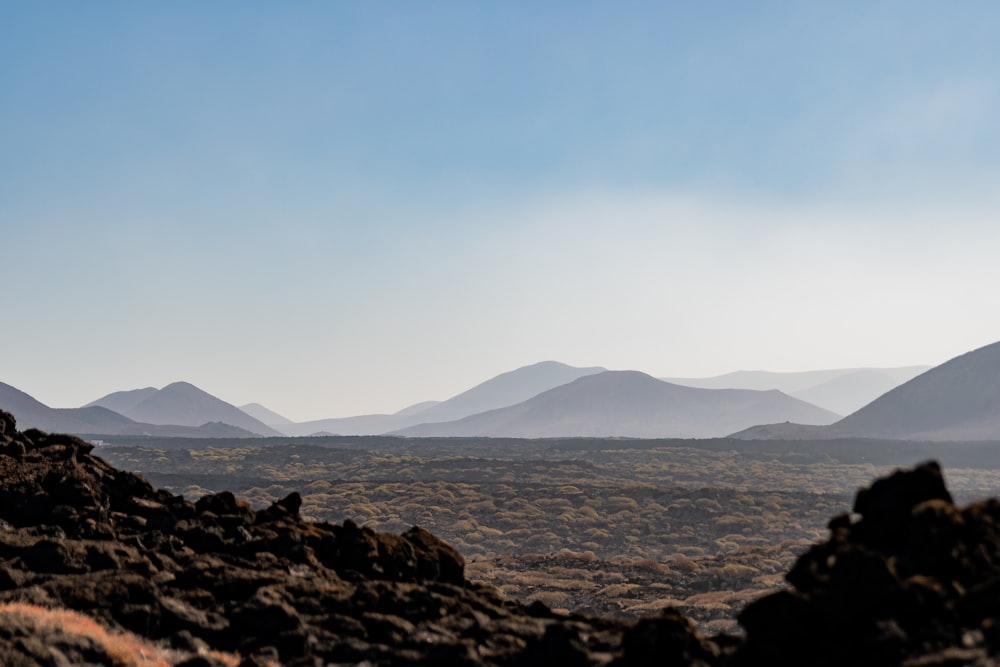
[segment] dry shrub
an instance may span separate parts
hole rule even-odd
[[[682,554],[677,554],[670,559],[669,563],[674,569],[690,573],[695,572],[703,568],[698,563],[692,559]]]
[[[493,563],[485,560],[480,560],[478,561],[467,562],[465,569],[466,574],[468,578],[486,576],[491,573],[495,572],[497,568]]]
[[[690,555],[703,556],[705,553],[705,548],[697,546],[689,545],[685,545],[677,548],[677,551],[681,554],[686,555]]]
[[[669,575],[671,571],[667,565],[648,558],[638,558],[628,562],[628,566],[635,569],[649,573],[659,575]]]
[[[719,568],[715,573],[720,577],[730,581],[738,579],[747,579],[759,574],[759,570],[753,567],[734,563],[729,563]]]
[[[636,614],[646,614],[659,612],[665,609],[682,605],[683,601],[676,598],[669,597],[662,598],[627,606],[624,611]]]
[[[191,659],[191,655],[163,648],[131,633],[110,631],[89,617],[77,612],[65,609],[49,609],[31,604],[14,602],[0,604],[0,615],[17,615],[29,623],[35,632],[48,634],[54,633],[85,638],[106,655],[119,667],[168,667]],[[240,661],[239,656],[213,651],[208,654],[227,667],[237,667]],[[280,667],[274,663],[270,667]]]
[[[551,586],[554,581],[552,577],[546,573],[533,571],[514,572],[509,583],[528,588],[547,586]]]
[[[610,597],[614,598],[621,597],[630,597],[635,590],[639,588],[638,584],[628,583],[621,584],[613,584],[602,587],[598,593],[601,597]]]
[[[628,579],[623,573],[609,570],[606,570],[599,573],[597,578],[602,582],[606,584],[619,583],[624,583],[628,581]]]
[[[562,548],[554,555],[560,558],[570,560],[586,563],[590,563],[599,562],[599,557],[592,551],[576,551],[566,548]]]

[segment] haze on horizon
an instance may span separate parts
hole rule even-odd
[[[6,313],[0,379],[55,407],[76,407],[113,391],[188,381],[234,404],[257,402],[297,420],[392,411],[422,400],[446,398],[500,372],[545,360],[696,378],[744,369],[787,371],[845,367],[936,364],[999,339],[1000,220],[1000,6],[990,2],[770,2],[709,7],[675,3],[295,3],[19,3],[0,0],[0,269]]]

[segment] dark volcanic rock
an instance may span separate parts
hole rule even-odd
[[[794,589],[761,598],[744,609],[739,619],[748,634],[737,664],[804,665],[977,664],[1000,651],[1000,644],[991,632],[997,621],[1000,607],[994,594],[1000,590],[1000,506],[995,499],[958,509],[952,502],[937,464],[930,462],[880,480],[858,494],[855,509],[862,517],[854,522],[847,514],[830,521],[831,539],[813,547],[801,557],[786,577]]]
[[[0,411],[0,663],[13,665],[132,664],[183,665],[190,667],[356,664],[385,665],[546,665],[635,667],[660,664],[704,667],[774,665],[1000,665],[992,656],[1000,655],[1000,501],[992,499],[961,508],[954,506],[937,465],[931,462],[877,481],[858,494],[854,516],[843,514],[830,521],[831,538],[805,552],[786,577],[792,587],[749,604],[740,615],[746,637],[703,637],[688,618],[673,609],[637,622],[558,615],[539,603],[528,607],[504,600],[493,589],[466,581],[462,555],[427,531],[416,527],[401,535],[381,534],[348,521],[341,525],[306,522],[298,515],[302,499],[295,493],[258,512],[226,491],[192,502],[153,487],[140,476],[113,469],[76,438],[33,430],[18,434],[12,417]],[[149,646],[160,652],[153,663],[124,657],[126,649],[148,655]]]
[[[16,433],[12,417],[0,412],[0,605],[12,602],[75,610],[109,627],[191,651],[206,647],[247,657],[246,664],[325,665],[329,663],[418,664],[528,664],[570,648],[578,655],[573,664],[596,665],[612,659],[624,628],[618,622],[535,614],[500,597],[493,589],[466,582],[462,555],[427,531],[416,527],[401,535],[381,534],[348,521],[341,525],[305,522],[298,514],[302,499],[295,493],[258,512],[226,491],[192,502],[153,487],[136,475],[116,470],[92,454],[90,445],[76,438],[36,431]],[[24,621],[0,610],[0,661],[25,649]],[[69,663],[31,652],[20,664],[116,664],[105,657],[68,657]]]

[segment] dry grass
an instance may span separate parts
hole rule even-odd
[[[84,637],[111,659],[116,667],[171,667],[191,658],[191,654],[162,647],[132,633],[109,630],[88,616],[68,609],[52,609],[30,604],[14,602],[0,604],[0,617],[15,615],[25,622],[31,630],[40,634]],[[231,654],[212,651],[208,655],[227,667],[237,667],[241,657]],[[275,663],[270,667],[281,667]]]

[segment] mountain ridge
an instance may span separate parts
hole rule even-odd
[[[766,414],[831,422],[840,416],[776,391],[757,391],[734,389],[700,389],[668,383],[638,371],[606,371],[601,373],[584,376],[570,383],[556,387],[516,405],[481,413],[450,422],[425,423],[399,430],[393,434],[411,437],[429,436],[536,437],[713,437],[725,435],[730,424],[752,425],[756,417]]]
[[[706,635],[674,605],[636,620],[559,612],[538,599],[529,606],[507,598],[495,587],[470,581],[462,553],[430,532],[416,526],[400,534],[381,533],[346,519],[341,525],[302,518],[303,497],[295,491],[257,510],[228,491],[207,494],[193,502],[94,456],[92,445],[72,436],[18,430],[14,417],[0,410],[0,525],[4,529],[0,562],[5,594],[0,604],[0,663],[13,665],[146,664],[211,667],[337,664],[422,665],[531,665],[729,667],[756,665],[994,665],[1000,638],[992,632],[1000,574],[1000,536],[997,498],[958,507],[945,485],[940,466],[932,461],[880,478],[857,492],[852,514],[842,513],[830,520],[830,538],[813,543],[786,574],[787,587],[751,601],[737,614],[744,633]]]
[[[237,407],[187,382],[179,381],[167,385],[158,390],[150,388],[113,393],[91,402],[88,406],[110,407],[110,405],[124,405],[121,414],[137,422],[158,425],[172,425],[198,427],[211,422],[221,422],[248,432],[266,436],[280,436],[284,434],[260,421]]]
[[[13,386],[0,382],[0,408],[8,411],[15,415],[23,426],[51,432],[66,432],[78,435],[125,435],[171,437],[248,437],[256,434],[248,430],[224,424],[208,423],[193,426],[171,425],[158,425],[138,422],[105,407],[91,404],[80,408],[52,408]]]
[[[250,403],[237,407],[242,411],[254,418],[267,425],[280,431],[280,426],[294,423],[293,421],[266,407],[258,403]]]
[[[443,401],[427,401],[410,406],[392,414],[375,414],[316,420],[283,426],[288,435],[309,435],[319,432],[325,432],[344,435],[376,435],[392,432],[425,422],[448,421],[448,417],[455,415],[459,418],[517,403],[576,378],[605,370],[598,367],[575,367],[555,361],[543,361],[499,374]],[[422,410],[417,408],[421,405],[426,405]]]
[[[703,378],[659,378],[666,381],[687,386],[706,388],[737,388],[761,390],[775,389],[845,416],[866,405],[885,392],[927,370],[931,366],[913,365],[898,367],[864,367],[786,372],[764,371],[739,371]]]
[[[734,433],[730,437],[746,439],[799,439],[803,440],[853,438],[969,441],[1000,439],[1000,341],[961,354],[928,370],[885,393],[863,407],[831,425],[823,426],[808,426],[794,423],[784,424],[778,423],[762,424]]]
[[[986,433],[1000,434],[1000,341],[964,353],[929,370],[894,389],[833,425],[833,430],[840,434],[852,436],[927,439],[939,438],[944,435],[961,439]]]

